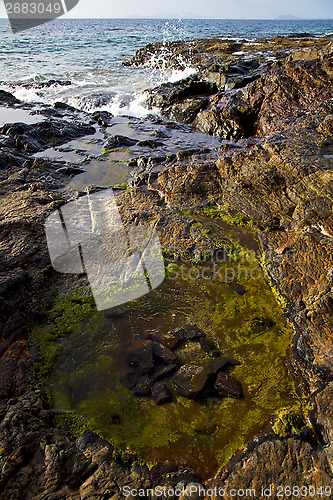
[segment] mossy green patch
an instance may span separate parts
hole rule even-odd
[[[151,465],[166,458],[181,461],[199,471],[206,477],[212,475],[238,450],[243,448],[249,439],[272,423],[282,409],[300,404],[287,361],[289,348],[293,334],[263,275],[251,279],[250,272],[254,263],[245,262],[244,267],[249,276],[238,279],[247,291],[241,296],[228,284],[218,277],[214,280],[190,279],[189,270],[194,268],[201,272],[208,264],[183,263],[183,273],[175,280],[167,279],[161,287],[147,296],[113,310],[111,319],[100,313],[86,320],[69,336],[62,340],[63,350],[49,384],[57,408],[77,412],[87,418],[103,437],[107,438],[118,448],[136,453]],[[177,397],[169,404],[159,406],[150,398],[138,398],[121,384],[122,374],[128,370],[124,353],[135,337],[153,330],[165,331],[195,322],[220,349],[240,362],[231,374],[242,383],[244,398],[240,400],[226,398],[219,402],[193,401]],[[209,357],[199,349],[199,343],[188,342],[177,353],[187,362],[205,363]],[[238,263],[225,262],[221,269],[237,270]]]
[[[82,416],[75,412],[62,412],[51,415],[50,421],[50,425],[56,427],[60,428],[63,432],[69,439],[74,440],[87,430],[92,428],[92,423]]]
[[[85,300],[58,296],[35,327],[34,336],[41,345],[46,374],[54,362],[57,352],[61,351],[47,386],[53,398],[55,408],[82,416],[91,428],[95,429],[120,450],[133,452],[150,465],[165,459],[178,461],[198,471],[205,477],[210,477],[231,458],[236,451],[244,448],[250,438],[276,423],[274,430],[279,433],[299,431],[298,419],[285,416],[285,408],[292,415],[299,413],[300,402],[289,367],[288,354],[294,332],[283,315],[281,307],[265,278],[264,265],[254,254],[238,242],[224,236],[219,229],[201,221],[195,225],[207,244],[205,248],[224,248],[226,258],[218,262],[212,259],[212,252],[202,259],[180,259],[167,265],[167,278],[159,288],[132,302],[100,313],[93,309],[92,297]],[[242,385],[244,397],[239,400],[229,398],[195,401],[174,395],[171,403],[157,406],[152,398],[138,398],[124,386],[123,379],[129,369],[125,354],[127,348],[137,339],[154,331],[163,332],[196,323],[224,354],[232,357],[241,363],[233,369],[232,374]],[[180,347],[177,354],[187,363],[205,364],[210,358],[200,349],[199,342],[188,342]],[[172,377],[165,382],[172,388]]]
[[[238,212],[228,205],[224,204],[220,204],[215,208],[206,208],[203,210],[203,214],[208,217],[212,219],[220,219],[233,226],[242,227],[247,229],[251,231],[259,232],[266,231],[270,230],[272,223],[269,221],[260,221],[252,220],[244,214]]]
[[[33,364],[33,370],[40,380],[44,380],[50,373],[57,357],[59,357],[60,348],[56,341],[76,327],[85,317],[91,315],[94,310],[94,301],[92,295],[82,296],[77,293],[71,295],[59,294],[55,292],[48,300],[41,315],[31,325],[29,336],[29,342],[37,342],[40,352],[40,360]]]

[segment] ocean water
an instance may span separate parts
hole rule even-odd
[[[125,114],[141,117],[148,113],[145,103],[145,91],[159,83],[167,81],[176,81],[196,72],[196,68],[192,66],[190,61],[183,61],[183,71],[169,71],[164,66],[157,68],[152,64],[142,68],[131,68],[122,66],[121,62],[133,56],[138,49],[151,42],[214,37],[226,37],[232,39],[246,39],[269,38],[281,35],[306,32],[316,36],[333,35],[333,20],[292,21],[216,20],[147,20],[143,19],[79,20],[57,20],[15,35],[11,31],[8,20],[0,19],[0,88],[14,93],[16,97],[25,101],[51,103],[62,101],[86,111],[107,110],[117,115]],[[52,79],[70,81],[70,85],[53,85],[42,89],[40,84]]]

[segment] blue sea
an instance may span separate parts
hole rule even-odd
[[[138,49],[151,42],[187,39],[219,37],[252,40],[305,32],[317,37],[325,35],[333,36],[333,20],[288,21],[246,20],[197,20],[129,19],[57,20],[15,35],[11,31],[8,20],[0,19],[0,88],[11,91],[17,97],[25,101],[51,103],[62,101],[86,111],[109,110],[116,115],[127,114],[143,117],[147,111],[145,104],[145,91],[161,82],[178,80],[196,72],[196,68],[191,65],[191,61],[184,61],[183,71],[170,71],[160,60],[158,68],[152,64],[142,68],[131,68],[122,66],[121,62],[133,56]],[[42,89],[39,84],[52,79],[70,81],[71,85],[54,85]],[[166,51],[165,62],[168,56]]]

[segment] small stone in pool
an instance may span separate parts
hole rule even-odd
[[[179,364],[179,360],[178,356],[167,347],[162,344],[158,342],[153,342],[153,353],[154,359],[156,359],[161,362],[168,365],[173,364]]]
[[[137,382],[134,388],[134,394],[137,396],[149,396],[153,382],[151,379],[146,376],[141,376],[143,377],[139,377]]]
[[[128,363],[136,369],[138,373],[143,374],[149,373],[153,368],[153,342],[150,340],[139,340],[134,344],[127,349],[127,357]]]
[[[242,397],[243,393],[241,385],[238,381],[229,375],[222,372],[218,374],[214,387],[217,392],[222,396],[227,397],[232,397],[238,399]]]
[[[246,292],[246,290],[243,285],[239,284],[234,284],[233,286],[232,284],[232,288],[237,294],[241,295],[244,295]]]
[[[156,382],[151,389],[151,393],[157,404],[163,404],[171,401],[172,396],[166,385],[162,382]]]

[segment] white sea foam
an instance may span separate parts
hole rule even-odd
[[[168,78],[167,82],[174,83],[180,81],[187,78],[192,75],[196,74],[198,71],[197,69],[189,66],[187,67],[186,67],[182,70],[177,70],[173,69],[171,74]]]
[[[147,94],[144,93],[136,95],[131,99],[119,93],[110,99],[108,103],[100,105],[96,104],[95,100],[88,96],[85,97],[79,96],[72,97],[67,100],[68,104],[90,113],[97,111],[107,111],[111,113],[115,116],[133,116],[139,118],[143,118],[150,114],[159,114],[158,108],[149,109],[147,102]]]
[[[145,66],[150,72],[150,80],[152,84],[173,83],[180,81],[198,72],[198,69],[193,66],[191,59],[191,55],[187,58],[180,54],[175,55],[173,51],[165,44],[159,53],[153,54],[145,65]]]
[[[150,114],[159,114],[158,108],[149,109],[147,103],[147,94],[143,93],[135,96],[126,105],[122,99],[121,95],[117,94],[112,100],[109,105],[103,106],[98,110],[103,111],[107,111],[111,112],[115,116],[126,115],[133,116],[139,118],[143,118]]]
[[[34,103],[38,102],[47,103],[47,99],[43,98],[43,93],[34,88],[29,88],[17,86],[12,94],[18,99],[24,102],[30,103]]]

